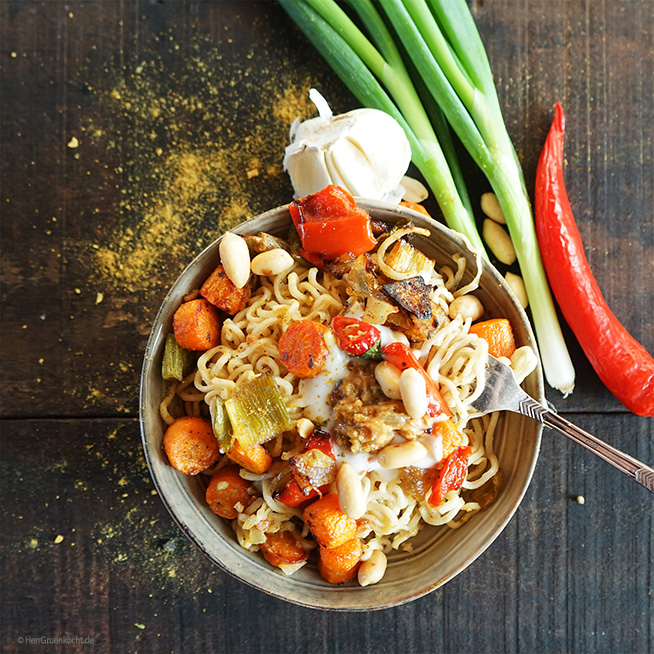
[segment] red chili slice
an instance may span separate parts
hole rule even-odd
[[[342,316],[337,316],[332,319],[332,325],[339,347],[349,354],[356,356],[362,356],[380,341],[381,337],[380,331],[372,325],[352,317]]]

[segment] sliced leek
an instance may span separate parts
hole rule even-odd
[[[219,444],[221,452],[226,452],[230,450],[235,440],[234,433],[227,411],[224,400],[217,396],[210,401],[210,410],[211,422],[214,434]]]
[[[169,381],[173,380],[182,381],[192,371],[195,360],[195,356],[193,352],[181,348],[177,342],[173,333],[168,333],[166,336],[162,361],[162,379]]]
[[[225,406],[233,431],[233,435],[243,449],[247,449],[256,445],[265,443],[291,428],[291,421],[280,390],[273,375],[269,373],[262,373],[240,387],[232,397],[225,401]]]

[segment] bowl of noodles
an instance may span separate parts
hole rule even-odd
[[[147,346],[141,380],[140,421],[145,456],[157,491],[179,527],[210,560],[245,583],[268,594],[302,606],[325,610],[366,611],[401,605],[439,588],[477,559],[500,534],[518,508],[532,476],[540,447],[541,425],[525,417],[505,412],[479,416],[471,406],[481,387],[488,344],[471,330],[472,316],[450,310],[455,299],[471,295],[483,308],[482,320],[506,318],[512,329],[516,352],[536,352],[535,338],[523,309],[499,273],[458,234],[418,212],[400,206],[360,199],[357,203],[376,226],[379,245],[355,264],[315,266],[297,255],[283,273],[251,275],[248,296],[228,314],[221,310],[220,337],[208,350],[193,352],[190,366],[179,379],[162,379],[162,365],[180,305],[204,298],[203,290],[221,262],[220,239],[208,246],[186,268],[168,292],[157,314]],[[402,396],[386,397],[383,380],[374,373],[385,357],[334,355],[340,343],[331,332],[335,316],[377,324],[383,351],[391,340],[407,345],[440,392],[448,413],[419,419],[404,414]],[[284,415],[283,429],[257,445],[268,459],[265,469],[251,469],[226,449],[235,445],[232,395],[258,378],[271,380]],[[353,509],[340,507],[348,543],[357,545],[354,572],[341,577],[347,556],[336,556],[338,573],[330,575],[326,556],[340,551],[341,543],[325,543],[313,521],[329,500],[339,496],[340,468],[347,467],[356,487]],[[319,375],[299,378],[285,367],[279,339],[297,321],[319,322],[327,348]],[[175,425],[188,418],[203,420],[222,446],[213,450],[204,470],[183,474],[167,441]],[[267,236],[263,241],[245,238],[250,249],[287,248],[293,225],[287,204],[241,223],[232,233],[245,237]],[[407,278],[426,285],[434,317],[426,321],[383,304],[398,304],[376,288],[380,281],[402,291]],[[542,372],[533,354],[526,369],[518,355],[507,360],[531,397],[544,402]],[[467,466],[458,487],[444,490],[436,502],[436,475],[459,453],[465,452]],[[217,510],[227,470],[237,470],[241,496],[231,496],[228,513]],[[399,465],[384,464],[384,451],[408,444],[423,452]],[[390,254],[407,242],[419,253],[402,264]],[[216,431],[226,415],[232,419],[232,440],[226,445]],[[305,501],[284,503],[291,485],[298,481]],[[329,450],[308,449],[308,439],[329,440]]]

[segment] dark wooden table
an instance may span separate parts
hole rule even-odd
[[[365,614],[341,614],[300,608],[252,590],[207,561],[178,530],[153,488],[141,449],[138,416],[139,373],[150,324],[165,293],[185,264],[225,229],[246,217],[291,200],[291,186],[280,165],[291,119],[311,113],[306,91],[316,85],[339,113],[358,105],[274,2],[60,1],[3,0],[0,5],[2,86],[2,619],[0,645],[5,652],[648,652],[654,648],[654,504],[649,493],[584,450],[553,433],[545,433],[539,463],[524,502],[502,535],[473,565],[441,589],[404,607]],[[474,12],[492,62],[508,125],[532,190],[537,159],[558,99],[567,112],[566,181],[590,261],[607,301],[634,336],[654,353],[654,4],[649,0],[474,0]],[[628,414],[598,380],[569,331],[565,331],[579,376],[575,393],[566,399],[548,388],[548,399],[575,423],[646,462],[654,462],[654,421]],[[471,191],[476,202],[485,185],[475,183]]]

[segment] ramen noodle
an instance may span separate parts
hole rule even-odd
[[[419,267],[399,267],[393,253],[407,245],[414,234],[428,235],[428,231],[409,225],[382,235],[375,251],[365,254],[366,269],[351,261],[340,269],[328,265],[322,270],[295,256],[292,267],[277,274],[251,276],[251,295],[234,314],[223,318],[218,343],[198,355],[193,371],[180,381],[172,381],[159,410],[167,426],[183,416],[204,417],[211,425],[240,387],[265,374],[273,377],[287,411],[290,427],[262,444],[271,462],[263,472],[239,467],[239,475],[247,485],[247,501],[236,502],[231,524],[240,545],[251,552],[266,551],[266,558],[289,575],[308,561],[311,550],[324,548],[310,528],[305,507],[339,490],[338,473],[345,461],[356,474],[353,487],[360,509],[353,522],[359,569],[378,551],[386,555],[395,550],[412,551],[412,538],[429,525],[456,529],[494,500],[501,486],[501,473],[493,445],[498,415],[480,416],[472,406],[482,391],[489,343],[470,330],[473,318],[450,311],[455,298],[475,296],[481,272],[481,261],[477,261],[477,274],[465,285],[466,258],[454,255],[450,264],[437,269],[424,255],[408,258]],[[441,394],[450,415],[407,417],[402,399],[387,398],[374,373],[383,361],[344,353],[332,326],[339,315],[358,321],[375,320],[382,352],[392,343],[400,343],[412,352]],[[317,375],[300,378],[287,369],[280,354],[280,337],[297,321],[310,321],[324,326],[325,361]],[[311,492],[304,503],[284,503],[283,489],[297,476],[297,463],[312,434],[327,435],[334,463],[326,484],[305,477],[303,489]],[[432,316],[424,339],[415,341],[414,324],[423,324],[379,293],[367,293],[360,288],[362,270],[365,280],[381,286],[410,280],[427,289]],[[445,492],[441,503],[430,501],[435,477],[452,451],[466,451],[467,459],[461,485]],[[293,535],[291,546],[307,553],[306,558],[270,557],[265,545],[285,531]],[[408,443],[424,455],[402,467],[382,466],[384,449],[395,456],[401,449],[387,449]],[[206,479],[235,462],[224,451],[206,472]],[[522,380],[534,364],[519,365],[514,372]],[[396,318],[401,313],[413,319],[408,324]],[[452,430],[441,435],[444,419]],[[383,325],[378,322],[390,307],[391,311]],[[368,397],[378,408],[366,406]]]

